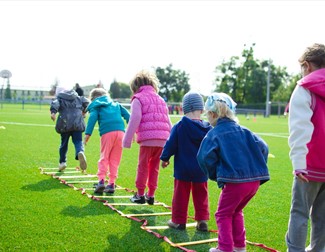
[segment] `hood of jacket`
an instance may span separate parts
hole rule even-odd
[[[112,99],[105,95],[106,96],[102,96],[95,99],[90,103],[87,109],[89,112],[91,109],[95,109],[99,107],[108,106],[112,104],[113,103]]]
[[[298,81],[298,84],[307,89],[311,92],[321,97],[325,97],[325,68],[323,68],[314,71],[307,75],[305,77]]]
[[[186,136],[190,136],[189,140],[190,139],[192,143],[199,146],[203,138],[212,127],[209,122],[201,120],[194,120],[189,118],[185,116],[183,116],[181,122],[182,124],[182,134]]]
[[[70,90],[68,91],[60,92],[57,96],[57,98],[60,98],[66,100],[75,100],[78,95],[76,91],[74,90]]]

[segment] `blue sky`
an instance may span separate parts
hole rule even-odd
[[[127,83],[137,71],[145,68],[164,67],[171,63],[175,68],[189,73],[191,88],[207,95],[213,88],[214,69],[222,60],[240,54],[246,44],[256,43],[255,56],[259,59],[272,59],[275,65],[287,66],[289,73],[299,73],[297,59],[305,48],[315,42],[324,43],[323,27],[325,3],[321,1],[209,1],[139,1],[135,0],[131,1],[29,1],[24,1],[0,1],[0,21],[1,27],[0,50],[0,70],[7,69],[12,72],[11,84],[12,88],[34,88],[46,90],[58,79],[61,85],[73,87],[77,81],[82,86],[96,83],[100,80],[107,88],[114,79]]]

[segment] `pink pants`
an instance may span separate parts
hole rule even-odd
[[[158,176],[159,172],[160,156],[162,152],[163,148],[162,147],[140,146],[138,165],[135,185],[138,190],[138,194],[142,196],[145,192],[146,187],[148,186],[148,196],[153,197],[157,188],[158,184]]]
[[[219,199],[218,208],[217,212],[215,213],[216,221],[218,228],[218,249],[225,252],[232,252],[234,246],[241,248],[246,246],[245,242],[246,238],[246,234],[244,224],[244,220],[243,209],[254,196],[259,188],[260,181],[253,181],[255,182],[239,183],[226,183],[222,191]]]
[[[124,135],[124,131],[113,131],[105,134],[101,136],[100,158],[98,162],[98,171],[97,175],[99,180],[105,180],[107,174],[109,178],[109,183],[115,183],[118,176],[118,169],[120,164],[122,153],[123,148],[122,147],[122,140]]]
[[[188,206],[190,197],[190,193],[192,190],[192,196],[195,212],[195,220],[209,220],[209,208],[208,193],[207,182],[198,183],[183,181],[175,179],[174,182],[174,192],[172,204],[172,222],[179,224],[186,224],[187,222],[188,210]]]

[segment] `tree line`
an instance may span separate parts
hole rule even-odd
[[[256,59],[254,55],[254,49],[255,43],[248,47],[245,46],[240,56],[233,56],[226,60],[223,60],[220,65],[215,67],[215,78],[212,84],[211,89],[217,92],[223,92],[228,94],[236,101],[238,105],[253,104],[260,104],[265,103],[267,94],[268,73],[270,77],[269,84],[269,100],[273,102],[278,102],[287,103],[294,88],[297,81],[301,78],[301,74],[288,74],[286,67],[277,66],[273,64],[272,60],[264,60]],[[174,69],[172,63],[165,67],[156,67],[155,72],[160,82],[159,87],[159,93],[167,102],[181,102],[183,95],[191,89],[189,82],[190,78],[189,74],[182,70]],[[132,94],[128,84],[114,80],[110,85],[109,91],[112,98],[130,98]],[[11,99],[10,85],[9,80],[6,89],[1,91],[1,97],[7,99]],[[57,79],[51,89],[50,94],[55,94],[55,86],[59,85]]]
[[[240,56],[233,56],[227,60],[223,60],[221,64],[215,67],[215,78],[212,84],[212,89],[217,92],[223,92],[229,94],[239,105],[265,103],[267,94],[268,73],[270,77],[269,81],[270,101],[277,102],[281,102],[285,103],[289,101],[292,92],[295,86],[297,81],[301,78],[301,74],[288,74],[286,67],[275,66],[271,59],[267,60],[261,60],[254,57],[254,43],[249,47],[245,47]],[[191,89],[189,82],[190,77],[184,70],[174,69],[172,63],[165,67],[157,67],[155,70],[160,83],[159,88],[159,93],[167,102],[181,102],[183,95]],[[132,95],[128,84],[118,82],[114,81],[110,87],[110,93],[112,98],[128,98]]]

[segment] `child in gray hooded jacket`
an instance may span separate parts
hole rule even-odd
[[[78,96],[75,90],[69,90],[64,87],[56,87],[56,99],[52,101],[50,108],[51,118],[54,122],[56,119],[56,114],[59,113],[59,115],[57,119],[55,128],[57,133],[61,134],[61,144],[59,148],[59,171],[63,171],[67,166],[67,160],[66,156],[68,149],[68,143],[71,136],[75,149],[75,159],[79,161],[81,170],[86,171],[87,165],[86,158],[84,152],[84,146],[82,140],[82,133],[85,129],[84,115],[89,102],[87,98]]]

